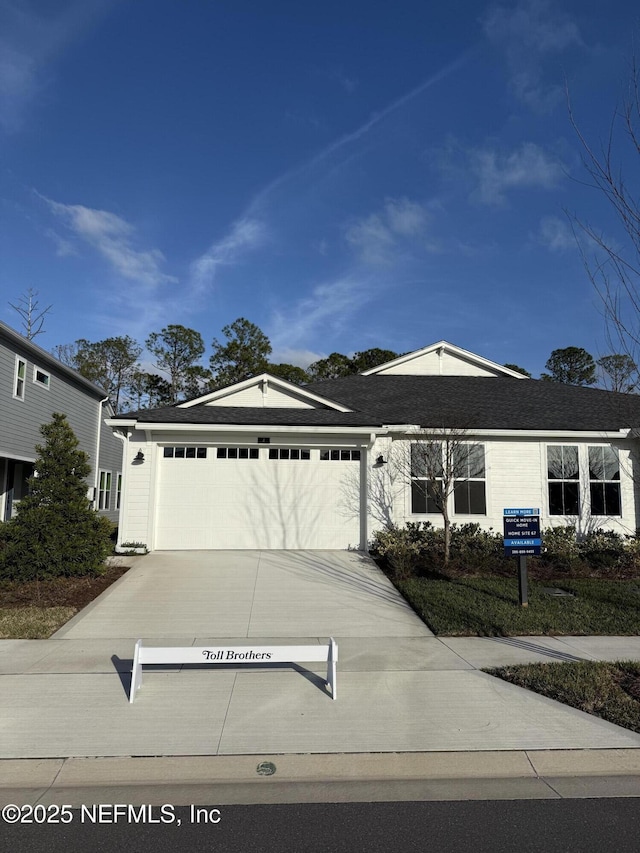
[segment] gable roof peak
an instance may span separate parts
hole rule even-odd
[[[199,397],[177,404],[177,408],[189,408],[197,406],[241,406],[274,408],[296,408],[301,405],[306,408],[323,408],[343,412],[350,412],[349,408],[334,400],[317,394],[303,387],[265,372],[225,387],[207,393]]]
[[[512,378],[524,379],[529,378],[520,373],[453,344],[445,340],[440,340],[421,349],[407,353],[391,361],[365,371],[361,375],[417,375],[504,376]]]

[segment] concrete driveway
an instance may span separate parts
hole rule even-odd
[[[387,637],[404,638],[433,636],[368,556],[355,552],[333,551],[184,551],[180,552],[156,552],[141,559],[124,578],[54,635],[55,639],[145,638],[156,639],[171,638],[192,640],[197,637],[222,638],[315,638],[327,636],[380,638]]]
[[[533,638],[515,648],[488,641],[433,637],[367,555],[347,552],[235,552],[158,552],[139,559],[133,569],[48,641],[0,641],[0,758],[58,758],[93,756],[277,755],[287,753],[368,753],[583,749],[622,749],[640,746],[640,736],[478,672],[476,660],[527,654],[555,660],[589,657],[580,646]],[[147,668],[134,704],[127,700],[134,641],[141,637],[148,645],[203,645],[324,643],[330,635],[339,642],[338,699],[334,703],[325,688],[323,665],[293,666],[261,665]]]

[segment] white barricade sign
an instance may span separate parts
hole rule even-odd
[[[129,702],[133,703],[137,691],[142,685],[142,665],[193,664],[228,664],[232,665],[258,663],[270,663],[327,662],[326,686],[330,688],[333,700],[337,700],[336,667],[338,656],[338,647],[334,639],[330,638],[328,645],[270,646],[197,647],[154,647],[142,645],[142,640],[138,640],[135,646],[129,698]]]

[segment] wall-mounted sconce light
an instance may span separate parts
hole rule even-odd
[[[387,464],[387,460],[385,460],[382,454],[378,456],[376,460],[376,464],[380,466],[386,464]]]
[[[133,461],[137,463],[141,463],[145,461],[144,453],[140,449],[135,456]]]

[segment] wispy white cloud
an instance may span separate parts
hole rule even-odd
[[[552,215],[543,217],[540,221],[537,237],[537,242],[546,247],[553,252],[559,252],[578,247],[575,234],[567,221]]]
[[[467,61],[472,52],[468,51],[444,67],[410,91],[399,97],[381,110],[373,113],[369,119],[353,131],[341,136],[302,164],[280,175],[263,188],[256,196],[250,205],[248,215],[254,216],[262,209],[273,193],[290,180],[299,175],[318,166],[333,155],[352,144],[359,141],[368,134],[371,130],[393,114],[463,66]]]
[[[44,233],[56,246],[56,255],[59,257],[64,257],[78,255],[78,251],[72,241],[66,239],[61,236],[52,228],[47,228]]]
[[[565,175],[562,164],[534,143],[523,143],[519,148],[507,155],[491,148],[472,149],[468,152],[469,166],[478,185],[471,196],[474,200],[487,205],[502,205],[506,203],[506,195],[509,190],[531,188],[553,189]]]
[[[190,270],[192,288],[197,293],[202,292],[212,285],[219,267],[233,265],[241,262],[243,255],[247,252],[252,252],[264,243],[267,238],[267,230],[264,224],[256,218],[244,217],[233,224],[228,234],[212,244],[206,252],[192,262]]]
[[[295,365],[305,369],[314,362],[324,357],[321,353],[302,348],[282,347],[284,348],[274,348],[270,359],[272,363],[283,363]]]
[[[348,327],[354,316],[376,294],[371,282],[356,276],[346,275],[334,280],[317,285],[310,294],[300,299],[290,309],[274,311],[268,327],[269,335],[274,351],[280,353],[287,350],[291,350],[319,336],[324,339],[333,334],[339,333]]]
[[[556,82],[545,81],[544,59],[547,55],[560,53],[571,47],[583,44],[578,25],[556,4],[552,5],[548,0],[522,0],[512,6],[492,5],[482,20],[485,34],[491,42],[504,52],[510,77],[510,86],[516,97],[532,109],[540,113],[548,112],[562,97],[562,87]]]
[[[382,211],[351,223],[345,233],[346,240],[364,263],[372,265],[385,265],[391,262],[396,251],[410,239],[424,236],[431,216],[423,205],[405,198],[399,199],[387,199]]]
[[[120,276],[145,285],[155,286],[164,283],[177,281],[177,279],[162,272],[161,267],[164,262],[164,255],[158,249],[142,250],[135,249],[132,244],[135,237],[135,228],[120,217],[107,211],[89,208],[82,205],[68,205],[57,202],[40,195],[56,218],[66,226],[75,237],[83,241],[99,253]]]

